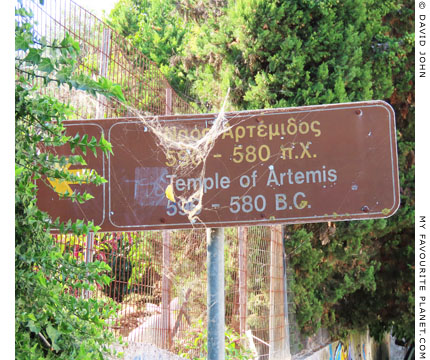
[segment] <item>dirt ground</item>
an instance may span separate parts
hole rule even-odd
[[[115,348],[118,352],[124,352],[124,358],[116,357],[109,357],[108,360],[117,360],[121,359],[126,360],[179,360],[184,359],[179,356],[165,350],[159,348],[154,345],[150,344],[136,343],[129,343],[129,347],[124,347],[120,345],[116,345]]]

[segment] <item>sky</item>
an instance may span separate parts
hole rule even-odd
[[[87,10],[91,12],[98,17],[101,18],[103,14],[103,10],[105,10],[106,17],[110,12],[113,8],[116,2],[120,1],[118,0],[72,0],[76,3]]]

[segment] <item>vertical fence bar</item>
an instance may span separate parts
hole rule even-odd
[[[171,338],[170,336],[172,324],[170,324],[170,305],[171,283],[169,278],[170,272],[171,255],[170,252],[170,230],[163,230],[162,234],[163,244],[163,253],[162,260],[163,264],[162,283],[162,306],[161,313],[162,317],[161,326],[162,347],[165,349],[170,349]]]
[[[286,336],[285,345],[285,359],[291,359],[290,342],[290,336],[288,304],[288,289],[287,266],[287,257],[285,249],[285,246],[282,246],[283,250],[282,252],[283,256],[283,273],[284,279],[283,283],[284,295],[284,310],[285,332]],[[282,245],[284,245],[283,240],[284,242],[284,231],[282,234]],[[285,228],[283,226],[283,231]]]
[[[93,254],[94,232],[89,232],[87,236],[87,239],[85,251],[85,255],[84,259],[86,264],[92,262]],[[83,293],[83,298],[84,298],[88,299],[91,295],[91,292],[88,290],[84,290]]]
[[[166,99],[165,114],[168,115],[172,115],[172,88],[168,87],[166,89]]]
[[[108,68],[110,55],[111,39],[111,31],[108,27],[104,28],[103,27],[102,47],[100,51],[100,63],[99,67],[100,71],[100,76],[107,77],[108,73]],[[99,119],[104,118],[105,111],[107,100],[105,96],[98,94],[97,95],[96,118]]]
[[[246,328],[247,308],[247,278],[248,256],[248,231],[247,227],[239,227],[238,230],[239,252],[239,307],[240,329],[240,334],[241,336],[245,335]]]
[[[225,360],[225,307],[224,284],[224,228],[219,228],[213,229],[207,228],[207,253],[208,285],[207,289],[208,325],[208,339],[207,343],[208,349],[208,360]]]
[[[284,287],[283,264],[282,225],[271,226],[270,262],[270,295],[269,318],[269,360],[285,359],[286,347],[286,337],[284,311]]]

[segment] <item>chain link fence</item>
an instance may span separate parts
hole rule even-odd
[[[59,88],[55,85],[43,88],[50,95],[72,105],[76,111],[76,117],[83,119],[94,119],[135,116],[129,109],[136,109],[150,115],[188,114],[194,112],[193,108],[175,92],[157,66],[126,40],[105,23],[83,8],[70,0],[54,0],[46,1],[45,5],[40,5],[38,1],[23,0],[22,5],[33,12],[33,19],[35,39],[39,41],[43,38],[50,44],[56,39],[61,41],[67,33],[80,44],[80,54],[78,58],[78,65],[75,75],[83,73],[97,80],[102,76],[116,84],[121,85],[125,97],[130,108],[99,95],[95,99],[80,91],[70,90],[66,85]]]
[[[200,337],[207,327],[207,278],[206,231],[202,229],[188,230],[129,232],[117,233],[97,233],[91,238],[57,234],[57,241],[63,251],[68,252],[80,261],[105,261],[110,267],[113,280],[109,286],[100,287],[96,284],[97,291],[83,295],[94,298],[109,297],[121,307],[117,318],[110,321],[110,329],[130,342],[151,343],[161,348],[168,349],[178,354],[188,354],[189,358],[202,355],[204,339]],[[282,231],[280,227],[262,227],[225,228],[225,317],[227,333],[236,334],[232,341],[249,350],[248,354],[258,359],[281,358],[287,350],[287,343],[285,315],[283,246]]]

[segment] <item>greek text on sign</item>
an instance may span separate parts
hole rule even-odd
[[[103,134],[111,142],[114,155],[108,157],[86,158],[89,169],[95,169],[109,181],[96,190],[95,198],[82,205],[55,199],[55,193],[49,188],[41,188],[39,206],[55,217],[59,216],[64,220],[79,218],[91,219],[105,231],[122,231],[144,229],[186,228],[200,226],[208,227],[284,223],[302,223],[387,217],[395,213],[399,205],[399,188],[394,110],[382,100],[356,103],[225,113],[231,129],[219,136],[207,160],[207,168],[203,180],[199,178],[199,169],[186,175],[174,174],[173,170],[178,163],[185,160],[193,161],[193,153],[188,151],[169,151],[165,154],[159,149],[155,136],[136,118],[81,121],[71,121],[67,123],[68,134],[91,132]],[[217,114],[164,116],[159,118],[172,137],[190,136],[198,139],[208,131]],[[203,208],[198,216],[202,223],[190,224],[180,205],[167,198],[164,192],[169,184],[173,185],[174,194],[188,193],[203,185]],[[92,191],[91,184],[68,184],[73,189]],[[184,206],[191,208],[196,204],[190,203]]]

